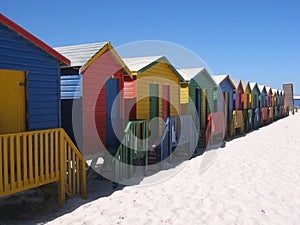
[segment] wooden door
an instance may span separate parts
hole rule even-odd
[[[120,105],[118,96],[119,90],[119,83],[118,79],[111,78],[106,81],[106,147],[109,149],[116,149],[119,145],[119,141],[118,137],[120,130]]]
[[[159,135],[159,126],[158,122],[159,112],[159,92],[158,85],[156,84],[150,84],[150,88],[149,105],[150,116],[149,120],[150,122],[153,118],[154,119],[150,124],[150,129],[152,138],[153,137],[158,137]]]
[[[0,114],[0,134],[6,134],[11,133],[22,132],[26,131],[26,101],[25,72],[23,71],[4,70],[0,70],[0,107],[1,105]]]

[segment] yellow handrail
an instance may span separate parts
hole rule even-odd
[[[86,199],[86,162],[79,151],[62,128],[43,130],[0,135],[0,197],[35,187],[54,182],[58,182],[58,192],[59,205],[62,206],[65,201],[65,193],[74,196],[80,196]]]

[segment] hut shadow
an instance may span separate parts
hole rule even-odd
[[[24,225],[29,224],[42,224],[55,219],[65,214],[69,213],[82,206],[90,203],[102,197],[106,197],[112,195],[114,192],[122,190],[125,186],[121,185],[114,187],[112,182],[104,179],[92,179],[87,184],[87,189],[88,195],[87,199],[68,197],[66,199],[66,204],[61,208],[58,207],[57,190],[57,185],[54,183],[37,188],[31,189],[8,196],[0,198],[0,224],[20,224]]]

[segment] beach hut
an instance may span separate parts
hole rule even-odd
[[[172,65],[165,56],[149,56],[145,57],[123,58],[123,59],[131,72],[133,79],[125,78],[124,90],[125,104],[125,112],[130,119],[143,119],[149,121],[149,146],[151,146],[149,153],[149,164],[160,162],[167,158],[171,153],[171,147],[175,147],[177,143],[177,139],[179,135],[177,131],[184,128],[184,125],[188,130],[193,125],[187,124],[178,125],[179,122],[184,120],[184,118],[179,118],[180,114],[180,83],[184,80],[178,72]],[[198,135],[190,134],[190,137]],[[177,135],[172,135],[176,133]]]
[[[218,89],[218,85],[205,68],[187,68],[183,69],[178,69],[178,71],[183,78],[185,82],[181,82],[180,101],[181,107],[181,113],[187,114],[191,115],[198,131],[199,135],[198,147],[206,147],[207,144],[210,137],[216,140],[217,140],[217,135],[220,135],[220,140],[223,140],[222,129],[223,128],[222,123],[216,123],[215,132],[209,136],[205,136],[210,132],[206,132],[208,124],[210,124],[209,118],[213,118],[217,117],[218,113],[216,112],[221,112],[222,104],[221,97],[221,93]]]
[[[60,66],[69,66],[71,61],[6,17],[0,13],[0,103],[1,107],[0,114],[0,197],[49,183],[58,182],[59,194],[59,202],[61,206],[65,200],[65,190],[67,189],[69,194],[73,195],[73,189],[65,180],[72,179],[74,185],[82,187],[77,189],[76,196],[84,195],[85,179],[85,164],[82,164],[83,160],[81,155],[61,128],[60,97]],[[60,167],[66,165],[66,161],[70,164],[78,163],[76,171],[71,168]],[[64,154],[67,150],[73,157],[71,158]]]
[[[227,75],[217,75],[213,76],[213,77],[218,85],[219,85],[222,92],[223,97],[224,101],[223,107],[224,111],[224,115],[227,127],[228,136],[232,136],[230,134],[230,128],[229,130],[232,121],[233,109],[234,109],[233,102],[233,91],[235,90],[235,86],[231,79],[230,80],[229,74],[225,74]]]
[[[277,101],[277,105],[279,112],[279,113],[278,117],[281,118],[282,118],[283,114],[282,105],[283,91],[279,89],[278,92]]]
[[[151,56],[147,57],[122,58],[133,75],[133,79],[129,78],[129,77],[125,79],[125,86],[124,93],[126,109],[124,110],[129,114],[129,118],[134,119],[145,119],[149,121],[154,118],[160,118],[165,121],[166,121],[169,116],[180,116],[180,100],[179,96],[180,92],[180,82],[182,81],[182,77],[164,56]],[[161,134],[161,124],[154,120],[151,128],[152,134],[158,138]]]
[[[279,90],[277,89],[272,89],[273,94],[272,99],[273,97],[273,112],[274,120],[278,120],[279,118],[279,109],[278,105],[279,99]]]
[[[243,103],[244,101],[243,109],[244,123],[244,127],[246,131],[251,131],[249,130],[253,129],[252,124],[252,117],[253,111],[250,105],[251,103],[251,90],[250,83],[247,81],[242,81],[243,88],[244,94],[244,98]]]
[[[260,124],[260,120],[261,116],[260,117],[261,112],[259,102],[260,91],[258,86],[256,82],[252,82],[250,83],[251,93],[251,107],[253,111],[252,118],[253,128],[255,129],[259,128]]]
[[[244,128],[245,124],[243,112],[244,102],[244,89],[243,85],[242,80],[240,80],[232,79],[233,84],[234,82],[235,88],[233,92],[233,103],[234,107],[233,114],[233,120],[231,133],[234,137],[237,129],[240,134],[244,133]]]
[[[267,95],[267,99],[268,115],[268,123],[270,123],[274,121],[274,116],[273,103],[274,105],[273,98],[273,92],[271,87],[266,87]]]
[[[60,73],[58,69],[61,65],[69,65],[70,61],[47,45],[1,14],[1,34],[1,54],[0,69],[1,99],[0,134],[36,130],[60,127],[60,112],[59,79]]]
[[[260,92],[260,96],[259,100],[260,98],[259,104],[261,112],[261,126],[265,125],[268,121],[268,101],[266,87],[263,85],[258,85]]]
[[[72,139],[77,145],[86,158],[96,158],[104,153],[105,148],[111,153],[115,152],[120,143],[119,142],[122,127],[121,123],[124,116],[124,104],[122,90],[124,86],[124,77],[130,77],[130,72],[127,67],[112,46],[110,42],[100,42],[98,43],[84,44],[60,47],[54,48],[59,52],[71,60],[71,65],[61,67],[61,73],[62,125],[70,135]]]

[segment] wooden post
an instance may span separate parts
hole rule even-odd
[[[62,207],[65,203],[65,178],[66,174],[65,163],[65,150],[64,135],[62,131],[60,129],[59,132],[59,157],[59,172],[58,191],[58,201],[59,207]]]

